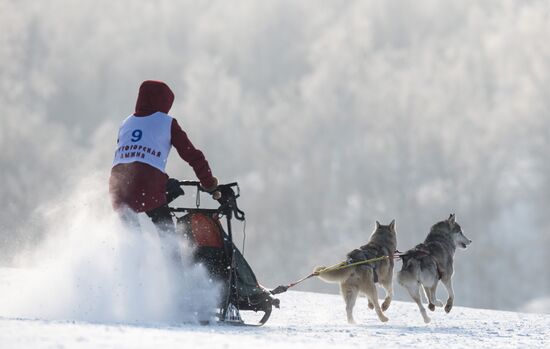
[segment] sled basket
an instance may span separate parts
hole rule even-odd
[[[196,208],[198,209],[188,209],[188,213],[181,217],[177,218],[177,233],[182,234],[194,249],[194,262],[203,264],[213,279],[228,287],[223,287],[220,308],[220,314],[225,314],[230,306],[234,306],[239,310],[248,310],[265,312],[259,324],[263,324],[268,320],[273,306],[278,307],[279,301],[271,296],[269,291],[259,284],[256,277],[251,268],[241,253],[232,242],[229,235],[225,232],[215,210]]]

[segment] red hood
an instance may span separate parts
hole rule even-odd
[[[136,104],[134,116],[144,116],[152,114],[159,111],[167,114],[171,108],[174,100],[174,94],[165,82],[150,80],[146,80],[141,84]]]

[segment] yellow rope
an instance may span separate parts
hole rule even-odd
[[[329,267],[327,267],[318,271],[314,273],[315,276],[319,275],[319,274],[331,271],[339,270],[359,265],[360,265],[379,261],[390,258],[387,256],[383,256],[379,257],[356,262],[348,264],[348,263],[344,261]]]
[[[309,275],[299,280],[288,285],[281,285],[270,291],[272,295],[279,294],[285,292],[290,288],[295,286],[300,283],[312,277],[317,276],[325,272],[333,271],[355,266],[363,264],[370,263],[386,259],[389,259],[389,256],[382,256],[379,257],[361,261],[348,264],[346,261],[322,269],[312,273]]]

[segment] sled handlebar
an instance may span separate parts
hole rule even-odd
[[[240,189],[237,182],[231,182],[233,183],[222,184],[218,185],[216,189],[212,192],[219,192],[221,196],[217,200],[220,204],[219,212],[226,215],[230,217],[233,216],[239,220],[244,220],[244,212],[239,209],[237,205],[236,199],[240,196]],[[182,188],[181,190],[181,186],[191,186],[197,188],[197,191],[199,191],[212,194],[212,193],[205,190],[201,185],[199,181],[176,181],[179,188],[180,194],[174,196],[174,198],[184,193]],[[236,186],[236,192],[232,189]],[[197,200],[197,208],[199,204]]]
[[[199,181],[191,181],[185,180],[187,181],[178,181],[178,184],[181,186],[190,186],[197,187],[200,191],[205,192],[207,192],[202,186]],[[238,187],[238,183],[236,182],[231,182],[233,183],[222,184],[218,185],[218,188],[229,187]]]

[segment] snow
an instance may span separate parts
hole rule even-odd
[[[11,317],[4,317],[0,308],[0,348],[49,348],[53,347],[82,348],[183,348],[366,348],[370,347],[395,348],[429,347],[470,348],[550,348],[550,315],[519,313],[456,307],[448,315],[439,307],[432,315],[432,323],[424,324],[415,304],[408,302],[394,302],[386,313],[390,320],[387,324],[379,322],[373,311],[368,310],[366,298],[360,298],[355,306],[356,325],[346,323],[343,301],[339,296],[295,291],[290,291],[279,296],[282,308],[274,310],[268,323],[262,327],[240,327],[224,325],[166,324],[151,325],[120,323],[96,323],[83,321],[51,320]],[[0,282],[5,282],[7,274],[13,274],[14,269],[0,269]],[[243,312],[243,317],[250,316],[250,312]]]
[[[49,220],[41,227],[48,238],[34,250],[22,253],[17,268],[0,267],[0,348],[179,348],[365,348],[372,347],[389,348],[440,347],[459,348],[550,348],[550,315],[507,312],[467,308],[455,306],[449,315],[440,308],[430,314],[432,322],[425,325],[415,303],[394,301],[386,313],[390,322],[381,323],[362,297],[357,301],[354,314],[357,324],[351,325],[345,321],[344,301],[337,295],[292,291],[279,295],[282,309],[275,309],[264,327],[237,327],[217,324],[202,326],[196,322],[208,315],[219,294],[201,266],[189,265],[190,250],[183,249],[188,264],[175,266],[171,253],[179,243],[172,239],[159,237],[144,222],[140,232],[123,228],[108,207],[96,206],[104,196],[91,191],[92,199],[80,198],[65,201],[55,207],[50,204]],[[69,216],[65,214],[73,203],[89,203],[85,209]],[[242,316],[251,320],[255,314],[244,311]],[[94,189],[98,185],[86,185]]]

